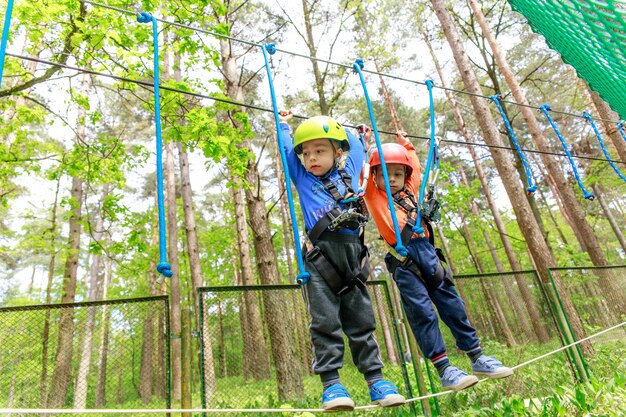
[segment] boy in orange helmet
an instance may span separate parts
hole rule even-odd
[[[502,378],[513,374],[513,370],[504,366],[493,357],[483,355],[482,349],[474,327],[470,324],[464,308],[464,303],[455,290],[450,270],[442,264],[445,260],[440,250],[434,248],[432,230],[427,220],[423,219],[424,235],[413,233],[418,207],[415,195],[418,195],[421,181],[421,167],[413,146],[404,132],[397,132],[397,143],[385,143],[382,147],[395,212],[403,244],[407,250],[407,256],[402,256],[395,251],[396,236],[388,203],[384,178],[381,167],[381,159],[377,148],[372,152],[369,163],[371,171],[367,183],[365,199],[369,211],[382,237],[389,246],[389,251],[384,260],[399,290],[411,329],[424,356],[432,361],[438,372],[443,389],[457,391],[475,385],[479,381],[475,375],[493,378]],[[432,305],[436,306],[441,318],[450,329],[456,341],[457,347],[469,356],[474,376],[450,365],[438,323],[438,319]]]

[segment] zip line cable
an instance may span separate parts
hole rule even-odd
[[[163,19],[156,19],[160,22],[182,28],[214,36],[218,38],[224,38],[252,46],[264,47],[260,43],[230,36],[200,28],[195,27]],[[275,48],[276,51],[285,53],[290,55],[320,62],[326,63],[351,70],[353,69],[353,65],[341,63],[312,56],[278,48]],[[374,75],[378,75],[392,79],[413,83],[426,86],[426,82],[398,76],[391,74],[362,69],[362,72]],[[137,12],[108,5],[88,0],[78,0],[81,2],[95,6],[117,11],[122,13],[136,16]],[[454,92],[466,95],[480,97],[489,100],[491,96],[473,93],[463,90],[440,86],[433,84],[433,88]],[[541,110],[541,106],[537,106],[506,100],[500,100],[504,103]],[[551,110],[555,113],[581,118],[583,117],[579,114],[556,110]],[[599,120],[615,124],[621,123],[620,121],[598,118]]]
[[[158,218],[159,224],[159,246],[160,260],[156,268],[159,273],[166,277],[170,278],[174,275],[171,266],[167,261],[167,252],[166,243],[167,239],[166,232],[166,224],[164,204],[163,174],[162,151],[162,138],[160,108],[160,94],[158,36],[157,20],[149,13],[145,12],[141,12],[137,18],[138,23],[152,23],[153,49],[154,79],[154,96],[155,118],[156,144],[156,163],[157,185]]]
[[[626,178],[615,165],[612,160],[608,152],[594,121],[590,114],[588,112],[584,112],[583,117],[590,123],[593,130],[604,154],[606,159],[610,165],[620,178],[626,182]]]
[[[34,62],[89,74],[135,84],[150,88],[154,87],[152,83],[145,81],[133,79],[83,68],[54,62],[38,58],[30,57],[7,52],[6,56],[18,59]],[[223,103],[271,113],[272,109],[251,104],[234,101],[212,96],[205,94],[178,89],[161,85],[159,89],[167,91],[198,98],[207,99]],[[483,143],[468,142],[450,139],[442,139],[441,142],[466,146],[473,146],[485,148],[491,148],[516,151],[513,147],[494,145]],[[522,152],[550,155],[561,157],[566,157],[567,155],[563,153],[545,151],[522,148]],[[571,155],[572,158],[594,161],[598,161],[607,162],[606,159],[582,155]],[[417,135],[409,134],[406,136],[413,139],[425,140],[429,140],[429,137]],[[379,133],[395,136],[395,132],[379,130]],[[626,161],[618,160],[613,160],[613,162],[626,165]],[[303,119],[307,119],[307,116],[294,115],[295,118]],[[353,128],[357,127],[342,122],[343,126]]]
[[[51,409],[5,408],[0,410],[0,414],[133,414],[137,413],[154,414],[179,413],[218,413],[222,414],[233,413],[275,413],[279,414],[311,412],[312,413],[324,413],[323,409],[312,408],[308,409],[290,408],[238,409],[223,409],[219,408],[211,409],[102,409]],[[622,322],[599,332],[536,357],[510,368],[514,370],[521,368],[540,360],[617,329],[626,325],[626,322]],[[443,396],[455,393],[455,391],[443,391],[435,393],[407,399],[406,404],[431,398]],[[378,405],[355,406],[354,411],[377,409],[382,408]],[[484,378],[478,381],[478,385],[489,380],[489,378]]]

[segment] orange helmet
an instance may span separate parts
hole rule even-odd
[[[386,164],[400,164],[406,166],[406,176],[407,180],[411,176],[413,169],[409,155],[409,151],[403,146],[397,143],[386,143],[382,145],[383,154]],[[370,156],[369,163],[371,172],[374,172],[375,168],[381,165],[381,161],[377,147]]]

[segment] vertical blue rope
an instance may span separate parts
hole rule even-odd
[[[570,163],[576,180],[580,188],[583,192],[585,198],[591,201],[596,197],[591,193],[586,190],[581,180],[577,169],[574,161],[568,149],[564,139],[561,134],[556,125],[554,121],[551,117],[548,112],[551,108],[547,103],[539,107],[547,118],[553,129],[557,135],[566,154]]]
[[[305,285],[308,281],[310,277],[310,273],[305,270],[304,262],[302,256],[296,215],[293,200],[291,185],[290,175],[285,152],[283,145],[277,104],[273,81],[269,64],[268,53],[272,55],[276,52],[275,44],[267,44],[262,46],[263,55],[270,89],[273,110],[277,136],[278,147],[280,151],[281,159],[285,178],[287,195],[294,238],[294,243],[298,267],[300,272],[295,281],[300,285]]]
[[[526,191],[529,196],[537,190],[537,186],[533,184],[532,174],[529,165],[521,148],[518,142],[514,132],[510,123],[502,107],[501,108],[500,100],[502,100],[502,96],[499,94],[490,96],[490,98],[494,103],[498,109],[501,116],[508,131],[512,141],[523,164],[527,177],[528,189],[527,187]]]
[[[1,41],[0,46],[0,88],[2,87],[2,83],[4,67],[6,50],[7,45],[8,41],[9,33],[11,18],[14,0],[8,0],[6,9],[4,22]]]
[[[156,134],[156,157],[157,185],[159,232],[159,240],[160,260],[157,266],[157,271],[166,277],[172,277],[173,273],[170,265],[167,261],[166,238],[166,225],[164,207],[163,173],[162,162],[162,139],[160,109],[159,68],[158,41],[157,20],[150,14],[146,12],[140,12],[137,21],[141,23],[147,23],[152,22],[153,36],[154,86],[155,124]]]
[[[592,129],[593,129],[597,139],[600,144],[602,151],[610,165],[620,178],[626,182],[626,178],[612,161],[604,142],[591,115],[587,112],[583,112],[583,116],[591,125]]]
[[[624,140],[625,142],[626,140],[626,134],[625,134],[623,129],[624,121],[622,121],[617,124],[617,128],[621,135]]]
[[[375,119],[373,110],[363,75],[361,70],[364,66],[363,59],[356,59],[353,65],[353,69],[358,73],[363,89],[369,114],[371,124],[380,158],[383,175],[384,179],[387,198],[397,243],[395,247],[396,252],[402,256],[407,256],[407,251],[402,242],[401,235],[395,211],[395,207],[392,199],[392,195],[389,183],[388,175],[381,144]]]
[[[426,166],[424,170],[420,187],[418,199],[418,206],[416,222],[412,230],[419,235],[423,235],[425,231],[421,224],[421,209],[424,198],[426,188],[431,170],[435,170],[435,158],[437,158],[437,143],[435,137],[436,128],[435,121],[435,114],[433,92],[433,84],[432,80],[426,80],[425,83],[428,89],[429,94],[430,120],[430,138],[429,151]]]

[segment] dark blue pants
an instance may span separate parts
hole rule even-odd
[[[433,306],[435,305],[443,322],[449,327],[456,341],[457,347],[463,351],[469,351],[476,347],[480,344],[475,328],[470,324],[464,307],[464,303],[456,291],[453,284],[447,280],[443,281],[437,289],[429,292],[419,277],[413,272],[398,266],[394,274],[394,279],[399,290],[410,327],[425,358],[431,359],[446,352],[446,348],[438,324],[438,319]]]

